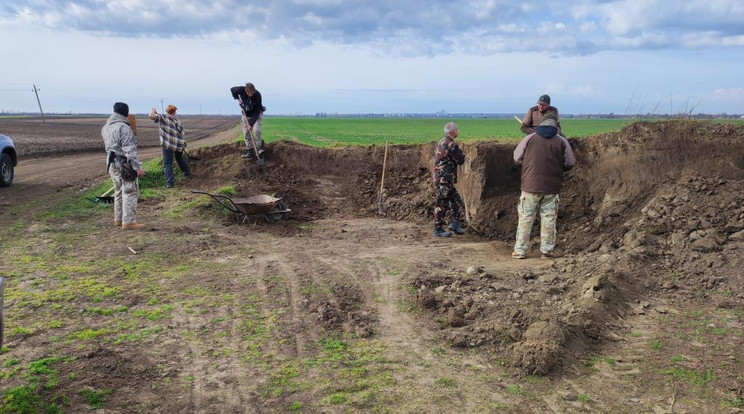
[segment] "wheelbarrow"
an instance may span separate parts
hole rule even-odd
[[[190,191],[196,194],[202,194],[210,196],[223,207],[236,214],[237,218],[240,223],[244,223],[250,218],[263,217],[269,223],[287,219],[288,214],[292,211],[286,207],[281,198],[277,198],[266,194],[257,195],[245,198],[234,198],[221,194],[214,194],[197,190]]]

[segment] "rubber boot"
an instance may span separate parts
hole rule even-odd
[[[433,237],[449,237],[453,234],[451,232],[447,231],[440,227],[436,227],[433,233]]]
[[[242,155],[241,154],[241,158],[248,160],[253,160],[254,158],[254,154],[252,149],[248,149],[246,153]]]

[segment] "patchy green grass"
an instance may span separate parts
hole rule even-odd
[[[104,396],[111,394],[113,391],[110,389],[106,389],[100,390],[92,388],[85,388],[80,392],[91,409],[95,410],[104,407]]]
[[[711,369],[696,370],[683,367],[673,366],[663,372],[674,380],[680,380],[686,383],[702,386],[707,384],[714,380],[715,376],[713,370]]]
[[[588,394],[579,394],[577,397],[578,401],[587,404],[585,403],[590,403],[592,400],[590,395]]]
[[[35,413],[39,412],[50,413],[61,412],[61,402],[66,401],[65,397],[54,395],[53,390],[59,385],[59,371],[54,366],[74,360],[73,357],[60,356],[43,358],[31,362],[22,371],[22,378],[26,383],[3,390],[0,396],[1,403],[0,408],[0,414],[21,413]]]

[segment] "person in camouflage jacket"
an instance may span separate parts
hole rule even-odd
[[[145,174],[137,153],[137,143],[135,135],[130,125],[129,114],[129,108],[126,103],[118,102],[114,104],[113,112],[104,125],[101,132],[108,158],[108,171],[114,185],[114,210],[115,226],[128,230],[137,230],[143,228],[144,224],[137,222],[136,217],[137,203],[139,195],[139,184],[137,180],[127,180],[122,177],[123,162],[128,161],[137,173],[138,178]]]
[[[445,136],[436,146],[434,160],[434,183],[436,190],[436,195],[434,209],[434,217],[435,225],[433,237],[450,237],[452,232],[444,230],[445,216],[450,210],[450,218],[449,229],[460,235],[466,233],[460,226],[461,206],[465,204],[454,185],[457,181],[457,167],[465,162],[465,156],[454,139],[459,136],[458,126],[452,122],[446,124],[444,128]]]

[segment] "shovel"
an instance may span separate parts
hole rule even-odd
[[[113,191],[115,188],[113,185],[110,189],[101,195],[96,197],[96,201],[98,202],[102,202],[108,204],[112,204],[114,201],[114,197],[110,195]]]
[[[468,225],[468,230],[472,230],[482,236],[484,235],[484,233],[475,227],[471,220],[471,216],[470,216],[468,207],[467,206],[467,202],[465,198],[461,193],[462,202],[463,200],[463,204],[462,206],[465,212],[466,220],[466,221]],[[464,176],[463,169],[462,167],[458,166],[458,171],[459,169],[460,174],[457,175]]]
[[[257,164],[260,168],[265,166],[265,161],[259,154],[255,141],[254,136],[252,128],[250,132],[251,137],[250,139],[253,146],[255,156],[256,156],[257,160]]]
[[[378,210],[379,215],[386,215],[383,202],[384,190],[384,184],[386,168],[387,155],[388,155],[389,140],[386,140],[386,145],[384,154],[382,174],[381,177],[381,182],[379,195]]]

